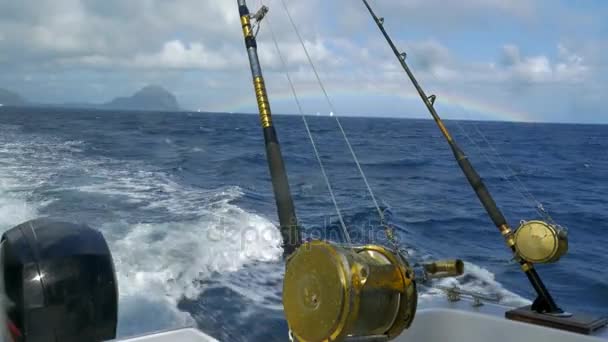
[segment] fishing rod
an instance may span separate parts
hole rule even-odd
[[[237,0],[245,42],[247,48],[266,145],[268,159],[287,257],[282,294],[285,317],[288,323],[290,339],[301,341],[342,341],[348,338],[353,340],[388,340],[394,338],[410,326],[415,316],[418,296],[413,268],[399,251],[377,245],[354,246],[350,243],[343,245],[316,239],[309,240],[302,244],[299,227],[295,222],[295,214],[277,138],[272,123],[270,109],[259,62],[255,37],[268,8],[264,5],[255,15],[250,15],[245,0]],[[460,275],[463,271],[463,263],[459,260],[432,262],[424,266],[425,279]],[[286,75],[298,105],[297,94],[286,69]],[[282,64],[284,61],[273,33],[273,39]],[[313,147],[316,151],[314,140],[308,131]],[[332,194],[331,185],[327,181],[328,188]]]
[[[523,259],[518,251],[518,247],[515,235],[488,190],[483,181],[465,154],[455,141],[434,108],[434,103],[436,99],[435,95],[427,96],[419,84],[406,62],[406,52],[400,52],[396,47],[384,27],[384,18],[379,18],[372,9],[367,0],[362,0],[366,7],[411,81],[450,147],[459,166],[491,219],[505,239],[507,245],[511,249],[530,282],[538,295],[532,306],[532,310],[540,313],[561,314],[565,313],[557,305],[530,261]],[[548,224],[546,228],[551,228]]]
[[[271,110],[258,56],[256,38],[251,23],[252,19],[259,23],[269,10],[264,5],[254,16],[250,14],[245,0],[237,0],[242,30],[248,55],[258,107],[265,143],[267,159],[279,218],[280,230],[282,237],[284,252],[286,256],[294,252],[301,244],[301,234],[296,215],[279,142],[272,121]]]

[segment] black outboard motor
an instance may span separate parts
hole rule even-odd
[[[117,285],[112,257],[107,244],[101,233],[86,226],[43,219],[36,219],[17,226],[4,233],[0,243],[0,285],[5,298],[2,298],[2,317],[7,323],[1,329],[7,331],[8,341],[41,342],[62,342],[101,341],[115,338],[117,321]]]

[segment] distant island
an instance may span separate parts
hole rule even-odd
[[[143,88],[130,97],[118,97],[109,102],[102,105],[102,108],[124,110],[147,110],[170,111],[179,111],[180,107],[175,96],[165,89],[159,86],[150,85]]]
[[[157,85],[150,85],[141,89],[131,96],[125,97],[119,97],[102,104],[76,103],[54,104],[45,104],[27,101],[18,94],[4,89],[0,88],[0,104],[12,106],[45,106],[75,108],[108,109],[119,110],[137,110],[160,111],[181,111],[180,106],[175,96],[167,90]]]
[[[5,89],[0,88],[0,104],[4,106],[21,106],[27,104],[27,101],[25,100],[18,94]]]

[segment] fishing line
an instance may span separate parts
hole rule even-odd
[[[525,201],[530,201],[540,216],[553,223],[552,219],[548,214],[542,205],[531,193],[508,164],[504,160],[493,147],[477,127],[477,131],[493,150],[496,155],[500,157],[508,170],[512,173],[512,177],[517,180],[519,186],[515,186],[512,188],[521,194]],[[403,67],[407,69],[407,67],[403,64],[407,55],[404,51],[400,53],[390,38],[384,30],[384,18],[377,18],[366,0],[362,0],[381,30],[383,34],[388,41],[395,54],[401,61]],[[480,152],[489,162],[489,157],[484,153],[476,142],[467,134],[458,121],[456,123],[460,129]],[[426,102],[427,107],[433,106],[436,98],[434,94],[422,100]],[[431,76],[438,81],[436,77],[431,67]],[[417,84],[414,85],[422,96],[421,90]],[[503,178],[510,182],[511,186],[513,183],[503,174]],[[411,79],[413,77],[408,70],[406,71]],[[447,134],[444,128],[440,127],[445,135]],[[490,164],[498,170],[494,163],[490,162]],[[525,198],[527,194],[529,198]],[[462,109],[466,112],[466,109]]]
[[[299,42],[303,49],[307,58],[308,62],[312,69],[318,83],[324,95],[326,101],[331,110],[334,114],[334,117],[349,150],[360,174],[366,186],[367,190],[378,213],[380,220],[380,224],[387,229],[387,235],[391,241],[392,239],[392,229],[388,234],[389,228],[386,224],[384,214],[377,201],[373,191],[361,166],[357,156],[343,128],[339,119],[334,105],[330,98],[308,51],[305,45],[302,37],[292,17],[284,0],[280,0],[284,10],[298,38]]]
[[[286,62],[282,54],[276,38],[276,36],[269,17],[267,19],[273,42],[283,69],[289,84],[293,96],[304,124],[308,136],[310,140],[313,151],[316,158],[324,179],[339,220],[343,235],[344,238],[349,245],[353,245],[341,212],[333,191],[330,181],[328,177],[323,163],[319,153],[317,147],[306,118],[294,85]]]
[[[535,197],[519,178],[516,173],[509,165],[504,158],[481,131],[476,123],[472,120],[472,116],[470,112],[461,106],[460,109],[471,123],[479,136],[483,139],[496,158],[501,160],[499,161],[507,169],[507,173],[492,160],[492,157],[485,152],[481,145],[476,142],[467,132],[458,120],[454,120],[457,126],[462,133],[471,143],[479,153],[481,155],[488,161],[490,165],[500,173],[501,177],[511,185],[513,190],[519,194],[543,219],[553,224],[556,224],[540,202]],[[439,79],[432,67],[430,69],[430,74],[436,83],[441,83]],[[511,180],[511,178],[515,179],[516,183]]]
[[[532,203],[535,207],[537,212],[546,220],[554,224],[555,224],[552,218],[546,210],[543,205],[532,193],[525,185],[517,175],[517,174],[509,165],[504,158],[495,147],[480,130],[477,124],[473,121],[473,125],[478,135],[480,135],[485,142],[489,148],[500,161],[507,169],[511,175],[517,182],[522,190],[526,193]]]

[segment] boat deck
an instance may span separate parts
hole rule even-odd
[[[608,329],[605,327],[599,330],[593,335],[589,336],[541,326],[509,320],[505,318],[505,312],[514,308],[485,302],[480,306],[476,306],[473,300],[466,298],[453,302],[449,301],[444,297],[435,297],[433,298],[422,298],[414,322],[411,327],[400,336],[396,341],[469,341],[474,342],[481,341],[508,342],[533,341],[549,340],[553,342],[579,342],[608,341]]]
[[[584,335],[535,325],[508,320],[504,318],[505,312],[513,308],[500,305],[488,303],[478,306],[472,299],[464,298],[457,301],[448,301],[445,296],[421,297],[415,320],[411,327],[395,340],[399,342],[414,341],[450,341],[483,342],[489,341],[498,342],[512,342],[549,340],[553,342],[591,342],[608,341],[608,328],[604,327],[591,336]],[[176,330],[160,332],[119,340],[123,342],[212,342],[217,340],[194,328],[185,328]]]

